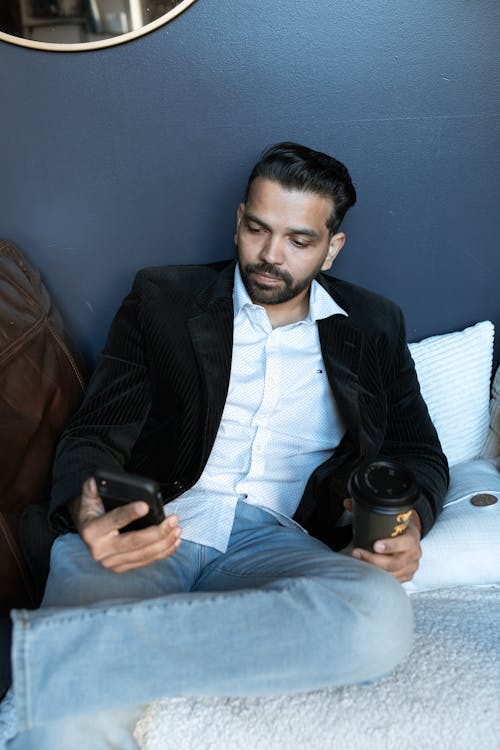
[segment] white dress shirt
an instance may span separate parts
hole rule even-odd
[[[316,281],[312,282],[308,315],[304,320],[273,329],[264,307],[253,304],[244,286],[237,265],[233,292],[234,312],[234,333],[230,381],[225,407],[214,445],[202,475],[194,486],[164,508],[167,514],[178,514],[182,530],[182,538],[225,551],[230,537],[237,501],[241,500],[267,509],[287,525],[298,525],[292,520],[311,472],[331,455],[345,431],[330,388],[322,357],[316,321],[336,314],[347,314]]]

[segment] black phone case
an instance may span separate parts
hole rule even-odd
[[[148,514],[134,521],[119,531],[123,532],[142,529],[162,522],[165,518],[161,493],[157,482],[151,479],[137,475],[105,469],[99,469],[94,472],[95,481],[106,511],[110,511],[115,508],[134,501],[144,501],[148,504],[150,509]]]

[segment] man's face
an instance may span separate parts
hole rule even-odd
[[[300,295],[307,295],[311,282],[320,270],[328,270],[344,243],[346,237],[341,233],[330,236],[326,223],[333,209],[333,199],[315,193],[286,189],[278,183],[264,178],[257,178],[251,186],[247,202],[238,207],[236,241],[241,275],[248,293],[254,303],[264,305],[275,305],[289,302]]]

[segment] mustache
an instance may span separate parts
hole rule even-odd
[[[254,273],[262,273],[284,281],[290,283],[292,279],[289,273],[272,264],[264,263],[260,263],[248,264],[244,267],[247,274]]]

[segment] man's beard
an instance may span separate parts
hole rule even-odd
[[[308,288],[318,272],[317,270],[310,276],[300,281],[295,283],[291,275],[286,271],[274,265],[265,263],[255,263],[244,266],[240,266],[240,273],[247,292],[253,303],[271,305],[280,304],[289,301]],[[259,284],[250,274],[257,273],[266,274],[284,282],[282,285],[269,287]]]

